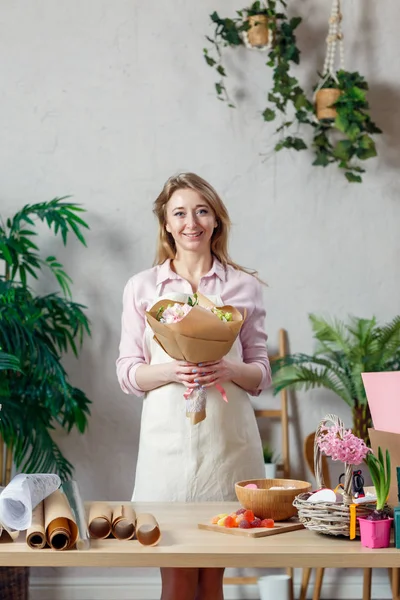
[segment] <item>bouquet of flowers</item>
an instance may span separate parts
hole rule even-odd
[[[187,304],[165,300],[158,301],[146,314],[147,320],[153,331],[155,340],[171,358],[191,362],[196,364],[200,363],[220,360],[229,352],[241,329],[245,316],[232,306],[216,307],[205,297],[200,294],[189,297]],[[186,402],[186,411],[193,424],[203,421],[206,415],[205,409],[207,394],[206,390],[200,388],[193,390],[187,390],[184,395]],[[220,391],[225,395],[222,387]]]

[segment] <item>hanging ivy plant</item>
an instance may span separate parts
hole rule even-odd
[[[227,75],[223,62],[223,48],[240,46],[253,47],[251,36],[254,27],[268,31],[264,45],[255,47],[268,53],[266,65],[272,69],[272,88],[268,94],[268,106],[261,112],[265,122],[281,119],[276,131],[280,137],[274,147],[276,152],[286,148],[300,150],[308,148],[301,134],[304,126],[312,133],[312,148],[316,154],[312,165],[325,167],[334,163],[342,170],[349,182],[361,182],[365,170],[362,165],[363,161],[378,155],[372,134],[382,133],[369,115],[369,105],[366,98],[368,84],[358,72],[349,72],[344,69],[343,35],[341,29],[342,14],[339,0],[332,0],[332,4],[327,41],[327,51],[322,75],[316,90],[316,106],[309,99],[291,69],[300,63],[300,51],[297,45],[295,32],[301,21],[300,17],[288,18],[285,12],[287,6],[284,0],[255,1],[250,7],[237,11],[235,18],[221,18],[217,12],[211,13],[211,20],[214,26],[214,37],[206,36],[213,49],[204,49],[204,56],[208,65],[217,71],[218,77],[215,87],[218,99],[227,102],[230,107],[234,107],[226,86]],[[320,113],[320,96],[325,96],[325,109]],[[339,46],[340,62],[335,70],[336,50]]]
[[[278,0],[267,0],[267,3],[255,2],[249,7],[238,11],[236,18],[221,18],[216,11],[210,15],[214,28],[214,37],[205,36],[212,45],[212,50],[204,48],[204,56],[208,65],[217,71],[219,78],[215,85],[218,100],[226,101],[230,107],[234,107],[225,84],[227,75],[223,62],[223,54],[222,49],[226,47],[249,46],[246,36],[253,26],[249,19],[254,16],[266,16],[265,26],[270,32],[268,45],[264,48],[268,53],[267,66],[271,67],[273,72],[273,87],[268,96],[269,105],[263,110],[262,114],[264,121],[273,121],[279,114],[281,121],[276,131],[280,134],[280,141],[274,146],[277,151],[283,148],[305,149],[308,145],[297,135],[293,136],[288,134],[291,125],[295,122],[306,123],[309,117],[308,113],[312,107],[298,81],[291,73],[292,63],[299,64],[300,60],[300,53],[296,42],[295,31],[301,22],[301,17],[288,18],[286,14],[277,10]],[[279,3],[285,10],[287,6],[284,0],[279,0]],[[289,109],[293,117],[288,118]],[[262,24],[255,21],[258,26]]]
[[[368,112],[369,106],[366,96],[368,85],[365,79],[357,72],[350,72],[343,70],[339,70],[336,75],[337,81],[332,77],[328,77],[319,90],[330,89],[339,91],[336,101],[332,105],[336,114],[333,120],[323,119],[314,123],[313,147],[316,155],[313,165],[326,167],[330,164],[335,163],[343,170],[348,182],[362,182],[361,174],[366,171],[359,163],[377,155],[375,143],[371,134],[383,133],[372,120]]]

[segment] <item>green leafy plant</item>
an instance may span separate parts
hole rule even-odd
[[[214,27],[214,37],[205,36],[207,40],[211,43],[214,51],[207,49],[203,49],[204,56],[208,65],[216,70],[219,78],[215,85],[218,99],[228,102],[229,107],[235,107],[227,91],[225,83],[227,75],[223,62],[223,54],[222,49],[229,46],[236,47],[244,45],[243,32],[249,31],[250,25],[247,18],[257,15],[265,15],[268,19],[268,28],[273,41],[268,56],[267,66],[273,69],[273,86],[268,96],[269,105],[263,110],[262,114],[264,121],[272,121],[279,115],[282,121],[276,130],[281,139],[274,145],[277,151],[283,148],[303,149],[307,147],[304,141],[297,135],[292,135],[288,133],[293,122],[307,123],[312,106],[308,100],[296,77],[291,72],[292,64],[300,64],[300,53],[296,42],[295,31],[301,22],[301,17],[288,18],[284,11],[288,5],[282,0],[268,0],[267,5],[258,1],[253,3],[250,7],[237,11],[237,18],[221,18],[216,11],[210,16]],[[278,5],[282,6],[283,12],[278,11]],[[287,116],[290,111],[291,117]]]
[[[372,426],[371,416],[361,376],[363,372],[398,370],[400,365],[400,316],[396,317],[390,322],[382,326],[378,325],[375,318],[367,319],[352,317],[347,324],[336,319],[333,323],[311,314],[309,318],[317,345],[314,354],[295,353],[276,360],[272,363],[273,383],[275,394],[285,388],[306,390],[316,388],[325,388],[335,393],[351,407],[353,416],[353,433],[368,443],[368,428]]]
[[[24,206],[20,211],[0,225],[0,257],[4,265],[4,274],[0,276],[0,346],[5,353],[12,356],[0,355],[0,359],[3,369],[0,374],[0,391],[3,408],[0,423],[0,434],[5,443],[12,451],[16,467],[26,472],[58,472],[63,479],[70,477],[73,468],[52,438],[52,431],[58,426],[69,432],[75,427],[82,433],[86,428],[90,402],[83,392],[71,384],[61,361],[63,354],[70,350],[77,356],[85,334],[90,334],[89,323],[84,311],[85,307],[71,300],[71,280],[58,260],[53,255],[42,259],[35,239],[37,233],[35,226],[37,220],[44,222],[55,235],[60,234],[65,246],[70,233],[74,234],[81,243],[85,245],[82,229],[89,227],[79,215],[83,209],[63,198],[56,198],[52,201]],[[38,279],[43,269],[49,269],[59,284],[63,295],[52,293],[43,296],[35,294],[27,279]]]
[[[274,450],[267,444],[263,446],[263,450],[264,462],[265,463],[267,464],[276,462],[276,459]]]
[[[369,106],[366,97],[368,85],[365,79],[357,72],[350,72],[341,69],[337,73],[337,82],[331,76],[325,80],[321,89],[332,88],[340,90],[341,94],[333,105],[338,113],[334,121],[326,121],[314,122],[313,147],[316,155],[313,165],[325,167],[335,162],[339,168],[344,170],[344,174],[349,182],[362,182],[361,174],[366,170],[361,166],[362,162],[377,155],[376,147],[372,135],[382,133],[372,120],[368,112]]]
[[[19,360],[14,356],[0,351],[0,371],[11,370],[17,371],[20,370],[19,367]],[[0,377],[5,374],[0,373]]]
[[[370,451],[367,455],[365,461],[371,476],[372,482],[375,488],[377,499],[376,510],[370,515],[367,518],[371,520],[379,520],[388,517],[384,510],[389,493],[391,481],[391,463],[389,451],[386,449],[385,460],[384,459],[381,447],[378,447],[378,457]]]

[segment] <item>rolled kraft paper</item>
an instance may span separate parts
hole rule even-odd
[[[112,509],[108,504],[99,502],[91,504],[89,514],[88,527],[91,538],[103,539],[107,538],[110,534],[112,530]]]
[[[115,538],[122,540],[129,540],[133,538],[135,533],[136,514],[133,508],[130,504],[121,504],[113,507],[112,528],[112,532]]]
[[[46,544],[46,536],[44,522],[44,504],[42,500],[35,508],[32,513],[32,517],[31,526],[27,529],[26,536],[26,541],[28,546],[33,549],[43,549]]]
[[[150,514],[142,513],[137,516],[136,525],[136,537],[139,542],[143,545],[150,546],[155,546],[159,542],[161,535],[160,531],[159,526],[154,516]]]
[[[77,540],[78,534],[78,528],[72,513],[70,506],[66,497],[60,490],[57,490],[44,500],[44,509],[45,527],[47,542],[53,550],[67,550],[74,546]]]

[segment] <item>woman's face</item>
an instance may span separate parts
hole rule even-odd
[[[177,251],[195,251],[200,253],[210,248],[210,241],[217,223],[214,211],[211,208],[198,192],[190,189],[182,189],[174,192],[171,197],[166,206],[166,229],[172,236],[175,242]]]

